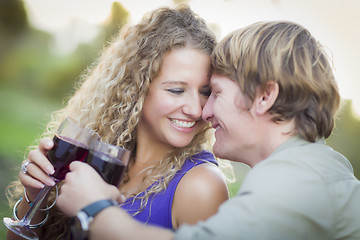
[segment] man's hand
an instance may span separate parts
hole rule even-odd
[[[96,201],[106,199],[113,199],[121,203],[124,201],[124,197],[120,193],[116,187],[112,185],[106,183],[96,171],[89,165],[85,163],[77,161],[75,161],[70,164],[70,172],[66,174],[65,179],[62,184],[60,194],[57,201],[57,206],[66,214],[70,216],[75,216],[81,209],[90,204]]]

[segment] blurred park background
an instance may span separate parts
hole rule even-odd
[[[212,1],[198,0],[174,0],[170,1],[154,0],[121,0],[116,2],[109,0],[88,1],[82,0],[73,1],[67,0],[0,0],[0,208],[0,217],[11,216],[11,211],[6,202],[5,187],[16,178],[20,163],[26,155],[28,146],[33,144],[38,139],[50,117],[51,112],[61,107],[71,95],[74,83],[82,72],[90,65],[113,34],[126,24],[137,22],[144,13],[163,5],[172,6],[184,2],[205,19],[220,38],[232,30],[260,20],[293,20],[305,26],[328,48],[333,56],[337,79],[342,97],[342,107],[332,136],[327,140],[328,144],[345,155],[352,162],[356,177],[360,179],[360,121],[359,117],[360,107],[359,93],[360,88],[357,82],[357,77],[360,35],[360,1],[354,0],[335,1],[330,0],[325,3],[320,0],[287,1],[283,0],[216,0]],[[233,196],[236,192],[249,168],[240,164],[234,164],[239,171],[236,177],[237,181],[229,186]],[[5,227],[0,223],[0,239],[5,239]]]

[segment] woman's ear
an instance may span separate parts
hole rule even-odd
[[[268,83],[267,81],[264,91],[260,92],[260,89],[255,100],[255,110],[256,114],[261,115],[265,114],[273,105],[275,102],[278,96],[279,92],[279,86],[277,82],[273,81],[269,81]]]

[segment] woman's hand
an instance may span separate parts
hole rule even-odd
[[[70,164],[70,172],[66,174],[65,179],[60,191],[60,194],[57,201],[57,206],[66,214],[70,216],[74,216],[79,211],[86,206],[96,201],[106,199],[114,199],[120,203],[124,202],[124,198],[116,187],[105,182],[97,172],[89,165],[85,163],[77,161],[75,161]]]
[[[56,184],[49,175],[54,174],[54,168],[46,156],[47,151],[51,149],[54,145],[53,141],[49,138],[45,138],[41,140],[37,149],[30,151],[26,160],[24,160],[22,164],[29,162],[26,166],[27,170],[24,174],[23,170],[20,170],[19,174],[19,178],[22,184],[25,188],[27,193],[28,198],[32,201],[34,201],[39,192],[44,185],[52,186]]]

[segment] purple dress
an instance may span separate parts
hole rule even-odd
[[[210,162],[218,165],[214,158],[213,154],[207,151],[202,151],[202,152],[193,156],[185,161],[182,167],[175,175],[172,180],[168,183],[168,187],[155,195],[153,193],[149,198],[148,203],[142,211],[134,216],[133,217],[138,220],[144,223],[159,226],[164,228],[173,229],[172,222],[172,214],[171,214],[173,199],[177,186],[182,177],[190,170],[195,166],[202,164],[206,162]],[[137,212],[140,206],[141,200],[137,199],[136,198],[134,202],[132,197],[126,200],[120,207],[132,215]],[[138,195],[143,197],[143,192]]]

